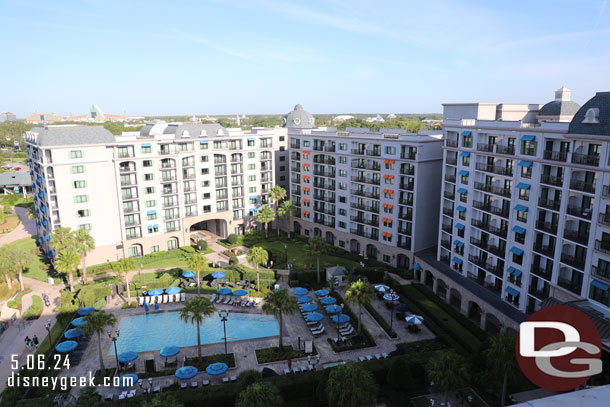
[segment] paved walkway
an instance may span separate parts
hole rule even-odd
[[[18,207],[14,207],[15,212],[18,216],[20,220],[20,224],[12,231],[4,236],[0,237],[0,246],[13,242],[17,240],[35,235],[37,234],[36,225],[36,221],[33,219],[31,219],[27,216],[28,210],[24,208]]]

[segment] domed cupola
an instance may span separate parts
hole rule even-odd
[[[310,129],[315,127],[315,120],[312,114],[303,109],[303,108],[299,103],[293,108],[295,109],[284,116],[283,127],[299,129]]]
[[[563,87],[555,91],[555,100],[544,105],[539,111],[537,117],[538,121],[568,122],[572,120],[573,117],[581,106],[571,100],[571,91],[565,87]]]

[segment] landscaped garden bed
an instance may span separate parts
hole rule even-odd
[[[317,351],[314,345],[312,354],[308,354],[303,350],[296,350],[290,345],[284,345],[283,350],[284,351],[280,351],[279,347],[273,347],[261,349],[256,350],[256,355],[258,363],[260,364],[278,361],[308,357],[306,356],[310,355],[317,356]]]
[[[21,310],[22,304],[22,297],[26,294],[30,293],[32,291],[29,289],[27,289],[24,291],[19,292],[13,300],[8,301],[7,306],[10,308]]]

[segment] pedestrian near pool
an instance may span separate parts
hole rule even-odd
[[[39,344],[39,341],[36,335],[34,335],[32,339],[33,343],[36,348],[38,348]]]

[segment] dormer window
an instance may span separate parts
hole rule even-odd
[[[182,138],[186,138],[190,137],[190,133],[186,130],[184,132],[183,130],[182,137]]]
[[[587,124],[599,124],[599,109],[597,108],[590,108],[585,112],[585,117],[582,123]]]
[[[205,129],[202,129],[200,133],[200,137],[207,137],[207,133]]]
[[[224,135],[222,129],[218,129],[217,132],[217,136],[222,136]]]

